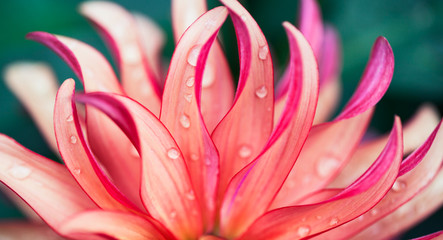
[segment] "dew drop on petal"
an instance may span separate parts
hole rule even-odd
[[[195,46],[189,51],[187,61],[190,65],[195,67],[197,64],[198,59],[200,51],[201,46]]]
[[[71,114],[67,116],[66,121],[68,122],[72,122],[73,120],[73,115]]]
[[[70,137],[70,142],[73,144],[77,143],[77,137],[73,135]]]
[[[193,95],[191,94],[185,94],[184,97],[187,102],[190,103],[192,102],[192,99]]]
[[[193,191],[192,190],[186,193],[186,197],[187,199],[193,201],[191,200],[195,200],[195,195]]]
[[[182,127],[187,128],[189,128],[191,124],[190,119],[187,115],[186,116],[185,114],[181,116],[179,120]]]
[[[339,219],[335,217],[331,219],[329,223],[331,226],[337,225],[339,223]]]
[[[169,158],[174,160],[178,158],[180,154],[178,150],[175,148],[171,148],[167,151],[167,155]]]
[[[246,14],[242,14],[241,17],[241,18],[244,22],[247,18]]]
[[[172,219],[176,218],[177,214],[177,212],[175,211],[171,211],[169,215],[170,218]]]
[[[186,86],[190,87],[194,86],[195,78],[196,77],[190,76],[192,77],[187,78],[186,83],[185,81]]]
[[[255,94],[258,98],[262,99],[266,97],[268,93],[268,91],[265,85],[262,86],[256,89]]]
[[[264,60],[266,60],[269,53],[269,50],[267,45],[265,45],[259,48],[259,52],[258,55],[259,59]]]
[[[375,208],[370,210],[370,214],[373,216],[377,215],[379,211],[379,210]]]
[[[193,161],[197,161],[199,159],[199,155],[198,154],[192,153],[190,156],[191,160]]]
[[[322,158],[317,162],[316,166],[317,174],[321,177],[327,177],[331,175],[339,166],[340,164],[339,160],[333,157],[327,156]]]
[[[208,158],[205,162],[205,163],[207,166],[211,166],[211,160],[209,159]]]
[[[81,173],[81,169],[79,168],[75,168],[74,167],[73,172],[75,175],[79,175]]]
[[[22,180],[28,177],[32,172],[33,171],[29,168],[25,166],[21,165],[16,165],[9,169],[8,173],[13,177],[19,180]]]
[[[401,180],[396,180],[398,181],[395,181],[392,187],[392,190],[395,192],[399,192],[405,189],[406,188],[406,184],[405,182]]]
[[[240,147],[238,153],[241,158],[247,158],[251,156],[252,155],[252,151],[251,147],[247,145],[244,145]]]
[[[308,236],[311,230],[312,229],[308,226],[300,226],[297,230],[297,232],[300,237],[304,237]]]

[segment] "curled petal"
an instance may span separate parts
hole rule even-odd
[[[105,236],[115,239],[126,239],[143,240],[147,239],[152,240],[158,240],[175,239],[167,230],[160,228],[159,230],[160,225],[150,218],[145,218],[135,215],[121,212],[117,212],[97,210],[95,211],[87,211],[76,215],[64,222],[60,228],[60,231],[63,235],[79,239],[88,239],[92,236],[98,235]],[[80,236],[83,238],[78,238]]]
[[[443,130],[440,123],[423,145],[406,158],[402,163],[400,168],[399,175],[390,192],[370,211],[364,214],[358,218],[337,228],[319,235],[314,239],[348,239],[357,234],[362,230],[389,214],[402,205],[406,203],[417,194],[425,188],[432,182],[439,171],[443,161],[443,150],[440,149],[443,142]]]
[[[78,99],[85,103],[90,104],[103,111],[116,121],[119,122],[118,126],[131,126],[130,121],[134,121],[135,127],[138,134],[134,134],[131,127],[122,127],[122,129],[134,145],[142,160],[142,181],[140,190],[143,203],[146,208],[152,216],[167,227],[178,238],[195,238],[202,233],[202,221],[199,206],[195,196],[194,191],[184,159],[179,149],[174,140],[163,124],[158,119],[158,118],[138,103],[131,99],[123,96],[97,92],[83,95]],[[125,114],[123,114],[122,108],[126,109]],[[119,117],[113,117],[113,115],[122,115]]]
[[[83,192],[63,165],[45,158],[23,147],[10,138],[4,135],[0,135],[0,181],[16,193],[45,221],[54,229],[58,230],[60,223],[77,213],[89,209],[97,208]]]
[[[193,185],[195,189],[195,195],[200,203],[206,227],[211,228],[214,218],[214,209],[216,189],[218,180],[219,162],[217,151],[206,128],[200,112],[200,95],[203,72],[207,65],[206,60],[212,44],[215,39],[220,28],[227,16],[227,10],[223,7],[219,7],[207,12],[189,27],[180,40],[177,46],[170,65],[170,69],[166,81],[160,120],[169,130],[180,148],[185,159],[191,176]],[[196,54],[195,66],[189,63],[189,58]],[[198,53],[194,53],[195,46],[199,46]]]
[[[249,13],[236,0],[223,0],[222,2],[228,9],[235,26],[238,39],[240,59],[240,77],[234,104],[227,114],[216,128],[212,134],[212,138],[220,154],[220,172],[218,198],[221,199],[231,178],[242,168],[256,157],[265,145],[271,133],[273,125],[273,69],[270,54],[266,40],[263,35],[257,24]]]
[[[288,23],[284,23],[290,44],[291,55],[290,66],[291,83],[288,92],[288,100],[281,118],[263,151],[256,159],[236,174],[228,186],[221,210],[221,232],[225,235],[230,237],[239,235],[259,216],[266,211],[289,173],[305,141],[313,121],[318,91],[318,74],[314,55],[309,45],[300,32]]]
[[[300,239],[320,233],[336,227],[353,219],[372,208],[376,203],[380,201],[389,190],[394,182],[398,172],[402,155],[402,143],[401,124],[400,120],[396,118],[394,127],[391,132],[390,139],[383,152],[367,172],[363,175],[355,182],[338,194],[327,201],[311,205],[287,207],[274,210],[267,213],[254,222],[251,227],[238,239]]]
[[[50,67],[42,63],[20,62],[9,65],[6,69],[4,76],[6,84],[9,88],[19,99],[29,112],[47,142],[54,152],[58,153],[57,145],[55,139],[53,124],[53,109],[58,85],[56,77]]]
[[[134,17],[124,9],[118,5],[110,2],[97,1],[83,3],[80,7],[80,12],[91,21],[96,28],[101,34],[113,53],[120,69],[121,80],[123,87],[128,95],[142,104],[152,112],[158,115],[160,108],[160,89],[156,77],[148,60],[143,53],[143,48],[141,44],[141,38]]]

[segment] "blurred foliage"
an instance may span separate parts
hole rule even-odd
[[[440,16],[443,12],[443,0],[412,0],[394,1],[374,0],[370,1],[360,0],[349,1],[341,0],[330,1],[320,0],[325,20],[337,28],[342,38],[344,59],[342,79],[344,84],[342,106],[351,95],[358,82],[367,61],[372,44],[379,34],[385,36],[390,42],[394,51],[396,63],[394,78],[388,92],[378,106],[371,126],[378,131],[383,132],[388,130],[392,124],[393,115],[398,113],[405,121],[423,102],[431,102],[443,111],[443,21]],[[76,10],[80,0],[61,1],[57,0],[5,0],[0,2],[0,29],[2,33],[0,40],[0,69],[4,68],[8,63],[19,60],[32,60],[49,62],[54,68],[60,81],[74,76],[71,70],[54,54],[39,44],[25,40],[26,33],[33,31],[45,31],[76,38],[95,46],[109,58],[109,53],[97,35]],[[288,57],[288,48],[286,38],[281,23],[285,20],[296,24],[298,5],[298,1],[284,0],[267,1],[263,0],[244,0],[243,3],[260,25],[270,44],[276,65],[276,72],[281,73]],[[0,80],[0,132],[9,135],[30,149],[49,157],[55,158],[47,147],[24,109]],[[153,18],[166,31],[168,40],[164,53],[165,59],[169,59],[172,54],[174,45],[170,23],[169,1],[152,1],[121,0],[115,1],[130,10],[143,13]],[[222,30],[222,40],[233,68],[234,73],[238,74],[238,59],[236,50],[235,33],[228,23]],[[443,212],[441,211],[409,233],[404,237],[411,237],[443,229]],[[0,216],[6,218],[21,216],[7,199],[0,195]],[[220,5],[214,0],[209,0],[209,6]]]

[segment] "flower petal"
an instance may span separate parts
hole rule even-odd
[[[152,240],[171,239],[175,239],[166,229],[158,229],[158,223],[155,223],[155,220],[149,218],[145,218],[135,215],[121,212],[117,212],[97,210],[95,211],[87,211],[76,215],[64,222],[60,228],[60,230],[64,235],[76,238],[77,239],[89,239],[90,236],[99,235],[114,239],[120,239],[143,240],[148,239]],[[83,238],[78,238],[79,235]]]
[[[16,193],[34,209],[37,213],[42,218],[53,228],[57,230],[61,222],[64,221],[74,214],[89,209],[93,209],[97,207],[82,191],[64,166],[58,163],[43,157],[25,148],[10,138],[4,135],[0,135],[0,181]]]
[[[217,150],[206,128],[200,112],[200,95],[203,72],[207,65],[206,61],[210,49],[222,24],[226,19],[228,13],[224,7],[219,7],[209,11],[203,15],[189,27],[180,40],[177,46],[171,61],[170,68],[166,81],[161,112],[160,120],[169,130],[180,148],[186,162],[192,181],[195,191],[195,195],[201,206],[201,210],[206,228],[211,228],[214,220],[215,195],[218,181],[219,161]],[[189,62],[189,58],[196,54],[195,66]],[[200,46],[196,51],[195,46]]]
[[[47,142],[54,152],[58,153],[57,145],[55,139],[53,124],[53,107],[58,86],[56,77],[50,67],[43,63],[25,62],[19,62],[7,66],[4,76],[5,81],[10,90],[16,95],[29,112]]]
[[[143,53],[143,49],[141,43],[141,38],[134,17],[122,7],[114,3],[102,1],[93,1],[83,3],[80,7],[80,11],[86,18],[92,22],[95,27],[100,33],[110,48],[115,58],[120,70],[121,79],[123,87],[128,95],[142,104],[157,115],[160,110],[160,100],[161,92],[156,77],[148,60]]]
[[[203,73],[201,96],[201,110],[207,129],[211,133],[230,108],[234,97],[234,90],[232,77],[227,60],[219,43],[215,41],[210,51]],[[206,1],[202,0],[174,0],[172,3],[173,29],[176,42],[178,42],[187,28],[201,15],[207,11]],[[214,27],[212,22],[207,22],[206,25],[209,29]]]
[[[323,23],[320,9],[318,5],[316,0],[300,0],[300,15],[299,26],[300,30],[311,46],[316,57],[318,60],[321,53],[322,49],[324,29],[323,28]]]
[[[391,190],[371,211],[364,214],[358,218],[341,226],[318,236],[314,239],[348,239],[357,234],[362,230],[379,220],[407,202],[431,183],[439,171],[443,161],[443,151],[441,147],[443,143],[443,130],[440,123],[423,145],[406,158],[402,163],[398,177]]]
[[[103,114],[96,110],[86,108],[86,114],[87,136],[92,150],[102,164],[109,173],[119,190],[133,202],[138,206],[142,206],[139,194],[140,172],[140,161],[129,156],[132,145],[117,126]],[[100,53],[90,46],[77,40],[42,32],[35,32],[27,35],[28,38],[39,42],[47,46],[61,56],[68,64],[82,81],[86,92],[103,91],[124,94],[111,67],[107,61]]]
[[[222,0],[221,2],[228,8],[237,33],[240,57],[240,76],[234,104],[227,114],[216,128],[212,134],[212,138],[218,149],[220,156],[220,171],[218,199],[221,200],[228,184],[233,175],[249,163],[260,153],[271,133],[273,125],[273,70],[271,57],[266,40],[263,35],[257,24],[249,13],[236,0]]]
[[[288,93],[288,101],[279,123],[276,127],[263,151],[256,159],[234,176],[227,189],[221,210],[221,233],[228,237],[237,236],[245,230],[255,219],[266,211],[289,173],[305,141],[313,121],[318,91],[318,73],[314,55],[309,45],[300,32],[294,27],[286,22],[284,26],[287,32],[291,50],[290,71],[292,79]]]
[[[412,239],[415,240],[427,240],[436,239],[442,235],[443,235],[443,231],[438,231],[440,232],[436,232],[422,237]]]
[[[0,223],[0,239],[7,240],[11,239],[16,240],[33,240],[37,239],[54,240],[60,240],[65,239],[55,233],[53,230],[46,225],[42,224],[29,223],[25,222],[9,222],[5,223]]]
[[[126,135],[134,144],[142,159],[142,175],[141,195],[144,205],[151,215],[165,225],[177,238],[184,239],[192,239],[202,234],[202,221],[199,206],[194,195],[194,189],[183,157],[174,140],[168,131],[158,118],[137,102],[129,98],[120,95],[97,92],[75,97],[82,102],[93,105],[103,111],[115,120],[121,121],[120,126],[130,126],[129,121],[134,121],[138,134],[133,134],[132,128],[126,127],[122,128]],[[122,108],[127,109],[126,114],[119,112]],[[114,119],[113,114],[121,116]]]
[[[388,42],[384,38],[380,38],[375,42],[372,54],[372,58],[369,62],[361,81],[354,95],[348,103],[347,106],[336,120],[313,127],[301,152],[299,157],[285,183],[276,198],[273,204],[274,208],[293,205],[308,195],[323,188],[336,176],[349,160],[352,154],[362,138],[371,119],[374,106],[384,94],[391,81],[393,70],[393,54]],[[354,102],[370,102],[365,107],[355,108]],[[379,88],[364,88],[371,84],[375,84]],[[373,69],[377,69],[378,74],[372,74]],[[385,66],[378,66],[385,63],[389,63]],[[351,111],[347,108],[353,108]]]
[[[132,204],[115,186],[105,174],[91,152],[83,136],[78,119],[74,102],[73,97],[75,86],[74,80],[68,79],[62,85],[59,90],[57,95],[54,113],[54,123],[56,136],[60,153],[66,165],[74,177],[87,194],[102,208],[107,209],[117,209],[127,211],[138,211],[137,207]]]
[[[364,172],[373,162],[377,155],[382,149],[384,144],[386,144],[388,136],[383,136],[363,143],[359,146],[346,167],[342,169],[340,173],[329,186],[333,188],[340,188],[348,185]],[[405,125],[403,134],[404,136],[404,153],[408,154],[422,144],[432,131],[432,127],[437,125],[440,117],[438,111],[434,108],[428,105],[423,105],[417,112],[411,120]]]
[[[397,175],[401,160],[402,154],[402,142],[401,123],[398,117],[396,118],[394,127],[391,132],[390,139],[383,152],[367,172],[363,175],[355,182],[336,196],[324,202],[311,205],[287,207],[274,210],[267,213],[254,222],[254,224],[238,239],[299,239],[314,235],[338,226],[355,218],[368,210],[384,197],[394,182]]]

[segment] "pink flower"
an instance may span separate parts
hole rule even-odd
[[[376,40],[359,86],[341,113],[331,121],[326,122],[338,101],[340,64],[339,41],[333,29],[323,25],[318,7],[313,0],[303,0],[300,31],[288,22],[283,24],[288,36],[290,51],[289,65],[274,93],[274,75],[270,51],[265,38],[251,15],[236,0],[221,0],[224,6],[207,11],[204,0],[185,1],[173,0],[173,23],[177,45],[163,84],[159,54],[163,39],[161,32],[142,16],[133,16],[117,5],[107,2],[87,2],[81,6],[81,12],[92,22],[111,48],[119,68],[121,85],[107,60],[93,48],[77,40],[42,32],[29,33],[28,38],[43,43],[63,58],[83,83],[84,93],[75,93],[75,81],[67,79],[59,89],[55,101],[53,124],[47,119],[51,114],[55,89],[52,77],[42,65],[14,65],[8,69],[6,76],[10,86],[28,107],[52,147],[60,153],[65,165],[47,159],[26,149],[7,136],[0,135],[0,180],[23,199],[53,230],[63,237],[78,239],[297,239],[309,237],[316,239],[387,238],[397,235],[443,204],[443,174],[440,170],[443,159],[443,134],[440,117],[429,107],[424,107],[403,131],[398,116],[389,135],[361,143],[376,104],[388,89],[393,73],[394,59],[390,44],[382,36]],[[235,95],[231,74],[221,46],[216,40],[217,33],[229,14],[237,32],[240,60],[240,75]],[[33,89],[19,86],[19,80],[42,81]],[[48,230],[39,226],[34,228],[35,235]]]

